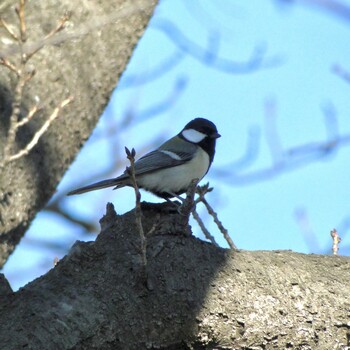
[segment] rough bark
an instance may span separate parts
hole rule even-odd
[[[42,209],[53,194],[64,173],[96,124],[121,74],[124,70],[134,47],[146,27],[157,0],[110,0],[76,2],[68,0],[47,0],[43,1],[27,1],[25,9],[27,26],[28,46],[42,43],[44,36],[57,26],[58,21],[67,10],[71,14],[65,30],[57,34],[55,45],[45,45],[29,62],[29,66],[36,68],[36,75],[26,86],[21,104],[22,116],[35,104],[35,97],[38,96],[44,108],[34,118],[29,124],[22,128],[16,139],[16,150],[23,148],[60,102],[70,95],[74,95],[74,102],[65,108],[29,155],[8,165],[0,174],[0,267],[2,266],[17,244],[37,212]],[[5,67],[0,65],[0,158],[5,145],[14,95],[15,75]],[[10,40],[4,29],[0,27],[0,56],[8,59],[13,62],[18,62],[19,52],[15,45],[4,45]],[[18,22],[13,9],[14,1],[6,1],[0,8],[2,18],[16,30]]]
[[[151,206],[143,209],[143,224],[147,237],[147,267],[143,268],[139,247],[140,240],[133,211],[121,216],[116,215],[112,205],[108,205],[106,215],[101,221],[101,232],[94,243],[77,242],[63,259],[45,275],[27,285],[14,294],[2,280],[0,304],[0,344],[6,349],[252,349],[348,349],[350,334],[349,314],[350,306],[350,259],[345,257],[297,254],[290,251],[231,251],[216,247],[193,237],[183,224],[179,214],[158,212],[158,206]]]

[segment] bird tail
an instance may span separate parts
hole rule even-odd
[[[69,192],[67,195],[69,196],[72,195],[81,194],[87,192],[96,190],[109,187],[116,186],[120,187],[124,187],[125,185],[121,183],[121,181],[115,178],[113,179],[109,179],[105,180],[86,186],[79,188]]]

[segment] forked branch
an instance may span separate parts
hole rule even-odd
[[[18,34],[4,19],[0,19],[0,23],[4,28],[10,38],[18,43],[20,50],[20,59],[18,64],[13,63],[7,57],[0,57],[0,65],[8,69],[12,72],[16,74],[17,81],[15,86],[12,107],[12,112],[9,121],[9,127],[4,148],[2,151],[0,163],[0,170],[5,167],[8,163],[19,159],[25,156],[38,144],[39,140],[53,122],[58,116],[60,111],[72,101],[74,97],[69,97],[65,99],[56,107],[43,124],[35,133],[31,140],[21,149],[16,152],[16,138],[20,128],[29,123],[36,114],[40,108],[38,103],[31,107],[27,115],[21,117],[21,112],[23,101],[23,96],[24,88],[33,77],[36,72],[34,68],[28,69],[27,62],[38,50],[34,50],[25,54],[23,48],[27,40],[27,27],[25,19],[25,8],[26,0],[20,0],[18,5],[15,9],[19,22]],[[57,27],[46,36],[52,36],[64,28],[64,25],[68,19],[68,16],[64,16],[60,21]]]

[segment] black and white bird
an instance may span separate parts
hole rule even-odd
[[[193,179],[202,179],[208,171],[214,158],[216,141],[220,136],[214,123],[204,118],[196,118],[189,122],[180,133],[164,143],[157,149],[143,156],[135,162],[135,175],[138,186],[162,198],[167,199],[177,196],[186,192]],[[117,189],[126,186],[132,186],[131,181],[127,170],[123,174],[115,178],[101,181],[69,192],[68,195],[74,195],[113,186]]]

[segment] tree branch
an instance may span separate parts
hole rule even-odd
[[[142,260],[142,264],[145,269],[147,265],[146,249],[147,251],[147,240],[146,240],[143,228],[142,221],[141,198],[141,194],[139,190],[136,178],[135,169],[135,160],[136,152],[133,147],[131,151],[125,146],[125,151],[128,159],[130,163],[130,167],[127,168],[127,172],[130,178],[130,180],[135,192],[136,203],[135,208],[135,218],[136,226],[138,230],[140,237],[141,244],[140,245],[140,251]]]
[[[15,154],[11,155],[7,155],[7,157],[4,157],[3,162],[0,166],[0,168],[8,163],[18,159],[29,154],[29,153],[37,144],[42,135],[44,134],[52,123],[58,116],[62,108],[63,108],[73,101],[73,97],[69,97],[60,103],[59,107],[56,107],[52,113],[38,131],[34,135],[30,142],[26,145],[24,149],[21,150]],[[31,110],[27,117],[20,121],[17,125],[17,131],[18,127],[23,125],[30,120],[33,114]]]
[[[13,155],[24,149],[33,138],[36,132],[50,117],[54,118],[57,114],[53,110],[66,98],[74,92],[75,103],[60,114],[60,122],[54,121],[54,127],[49,128],[44,142],[37,142],[36,151],[9,163],[1,169],[0,184],[0,267],[3,265],[18,243],[37,212],[43,208],[56,190],[58,183],[95,126],[132,54],[133,49],[146,27],[156,4],[156,0],[123,0],[115,4],[107,0],[90,3],[82,3],[78,7],[68,0],[64,0],[55,3],[26,1],[26,26],[29,38],[21,47],[11,36],[0,49],[1,64],[7,68],[1,69],[2,103],[0,122],[1,137],[0,144],[1,162],[11,124],[14,102],[13,84],[19,78],[16,71],[30,56],[30,72],[35,65],[37,75],[25,87],[20,108],[21,114],[16,113],[16,123],[25,124],[16,137],[11,150],[8,154]],[[17,21],[12,10],[8,9],[0,15],[21,37],[16,27]],[[62,21],[57,24],[57,14],[65,14],[67,10],[74,9],[68,25],[64,30],[60,30]],[[34,113],[36,108],[43,107],[35,96],[45,96],[46,105],[54,108],[43,108],[41,113]],[[29,56],[43,46],[40,55]],[[2,26],[3,36],[7,34]],[[1,0],[0,11],[4,8]],[[18,78],[11,76],[13,71]],[[7,1],[6,6],[13,2]],[[37,119],[34,126],[33,118]],[[41,131],[46,129],[46,124]]]
[[[145,232],[153,232],[147,239],[148,277],[153,287],[149,288],[140,283],[138,276],[142,267],[139,263],[137,244],[140,235],[134,224],[135,211],[117,217],[112,204],[108,204],[108,213],[101,221],[102,230],[95,242],[77,242],[70,251],[52,270],[15,293],[5,286],[0,302],[2,325],[0,329],[0,343],[11,349],[28,348],[35,349],[140,349],[153,348],[162,349],[215,348],[219,349],[250,348],[280,349],[291,348],[331,349],[336,341],[338,346],[345,349],[348,343],[348,306],[350,302],[350,276],[349,259],[344,257],[307,255],[290,252],[253,252],[226,250],[183,234],[179,229],[182,219],[178,213],[169,214],[143,209],[143,223]],[[156,221],[162,223],[152,230]]]

